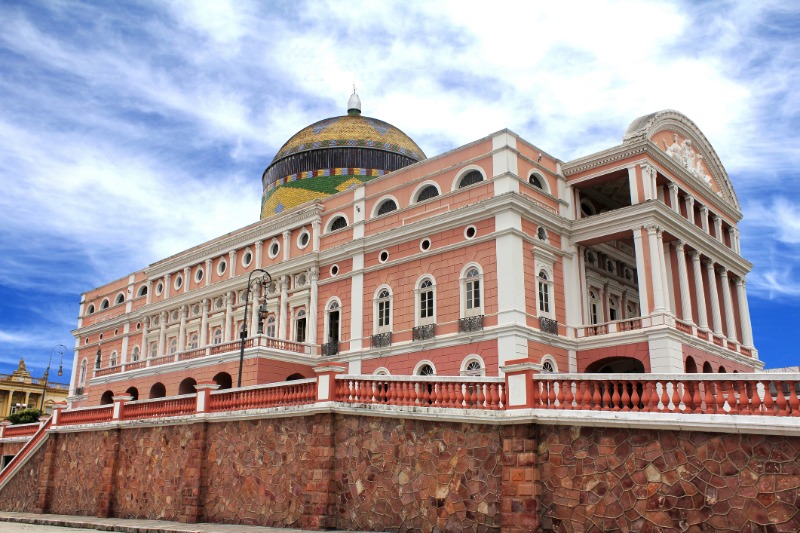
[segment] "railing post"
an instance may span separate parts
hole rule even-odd
[[[123,407],[126,402],[132,401],[133,397],[127,394],[123,394],[121,395],[115,395],[113,398],[114,405],[113,410],[112,420],[118,421],[123,419]]]
[[[521,362],[510,361],[508,365],[499,368],[505,375],[505,384],[507,401],[506,406],[507,409],[521,409],[534,407],[534,389],[533,376],[541,371],[541,365],[524,360],[517,360]]]
[[[49,415],[43,414],[41,415],[40,415],[38,420],[39,424],[39,429],[41,429],[45,424],[50,417]]]
[[[213,381],[201,381],[194,386],[197,392],[196,397],[196,413],[204,413],[208,411],[210,402],[210,396],[212,391],[219,389],[220,385]]]
[[[53,420],[51,426],[55,426],[59,425],[61,414],[62,411],[67,408],[67,402],[60,402],[55,404],[54,404],[53,408],[52,419]]]
[[[323,363],[313,368],[317,376],[317,403],[321,402],[336,401],[336,386],[335,375],[342,374],[347,370],[344,366],[332,363],[331,364]]]
[[[0,422],[0,439],[4,438],[4,434],[7,427],[8,427],[13,424],[7,420],[3,420],[5,421]]]

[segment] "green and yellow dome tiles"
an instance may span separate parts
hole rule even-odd
[[[293,136],[284,144],[262,176],[263,188],[261,219],[268,218],[296,206],[312,200],[324,198],[426,158],[419,146],[401,130],[383,121],[360,115],[360,99],[353,93],[348,104],[348,115],[325,119],[304,128]]]

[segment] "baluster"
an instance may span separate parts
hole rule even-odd
[[[628,381],[620,381],[619,386],[621,387],[622,391],[621,399],[622,409],[623,412],[626,412],[630,411],[630,403],[631,399],[628,391],[630,382]]]
[[[612,399],[611,394],[609,390],[610,382],[604,381],[599,382],[603,389],[603,396],[602,405],[601,409],[604,411],[608,411],[612,409],[611,405]]]
[[[750,381],[751,394],[750,403],[751,413],[755,415],[764,415],[761,399],[758,393],[758,381]]]
[[[498,384],[492,382],[489,387],[490,387],[490,394],[491,398],[490,409],[495,410],[499,410],[499,403]]]
[[[546,382],[549,389],[548,400],[548,407],[552,409],[556,407],[556,403],[557,397],[555,390],[556,389],[554,380],[547,380]]]
[[[448,396],[447,401],[447,406],[451,408],[460,407],[461,404],[457,405],[457,393],[456,389],[460,389],[461,385],[460,383],[448,383],[446,392]]]
[[[632,406],[631,405],[631,410],[636,412],[641,411],[641,407],[642,401],[641,397],[639,393],[640,381],[631,382],[632,392],[631,402]]]
[[[458,382],[455,389],[456,393],[456,407],[461,408],[467,407],[464,402],[465,398],[464,395],[463,390],[466,385]]]
[[[562,387],[565,388],[564,401],[565,399],[565,409],[569,410],[573,410],[573,400],[575,399],[572,390],[572,383],[568,380],[564,380],[562,383]]]
[[[669,401],[670,403],[668,392],[668,381],[664,381],[659,383],[661,386],[661,392],[659,400],[659,408],[658,406],[659,411],[669,411]]]
[[[712,392],[713,385],[713,381],[703,381],[702,384],[704,395],[704,412],[708,412],[713,413],[716,411],[714,401],[714,396]]]
[[[580,390],[584,392],[581,395],[581,409],[588,410],[592,408],[592,390],[590,381],[581,380],[577,382],[580,386]]]
[[[541,403],[540,386],[540,381],[533,375],[532,400],[532,404],[534,408],[539,407]]]
[[[792,380],[789,384],[790,396],[789,403],[791,410],[790,416],[800,416],[800,400],[797,395],[796,386],[797,382]]]
[[[434,383],[432,384],[422,383],[418,383],[415,388],[417,392],[417,400],[421,397],[422,405],[426,406],[431,404],[436,401],[436,389],[438,384]],[[419,393],[421,389],[422,394]],[[419,401],[415,402],[419,404]]]
[[[592,410],[601,410],[601,402],[602,400],[600,390],[599,381],[590,381],[593,391],[592,399],[593,405]]]
[[[565,396],[563,388],[563,382],[557,381],[553,381],[553,385],[558,387],[558,392],[556,396],[556,399],[558,403],[559,408],[564,409]]]
[[[736,401],[735,395],[734,384],[732,381],[724,381],[725,386],[726,400],[729,407],[728,414],[737,414],[738,408]]]
[[[681,400],[684,405],[685,412],[692,413],[694,412],[694,407],[689,387],[690,382],[685,381],[681,381],[680,384],[682,387],[682,392],[683,392]]]
[[[619,393],[618,386],[620,382],[609,381],[609,386],[612,387],[613,392],[612,395],[611,400],[613,407],[613,411],[620,411],[620,400],[621,398]]]
[[[777,416],[785,416],[788,414],[787,407],[787,401],[783,391],[783,381],[776,381],[777,397],[776,403],[778,411]]]
[[[673,387],[671,400],[673,406],[672,410],[676,412],[680,412],[681,394],[680,396],[679,386],[680,382],[676,380],[671,382]]]
[[[692,399],[693,405],[693,412],[703,412],[702,403],[702,395],[700,391],[700,382],[691,382],[692,389],[693,395]]]
[[[477,387],[477,400],[478,408],[482,409],[486,407],[485,406],[486,397],[484,393],[483,387],[483,383],[478,383],[476,389]]]

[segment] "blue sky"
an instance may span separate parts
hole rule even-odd
[[[0,371],[10,372],[22,356],[35,376],[41,375],[52,349],[60,343],[72,347],[80,293],[184,249],[253,222],[259,215],[260,175],[284,140],[302,127],[321,118],[342,114],[355,77],[366,114],[391,122],[410,134],[430,157],[507,127],[564,161],[618,144],[628,124],[636,117],[659,109],[674,108],[691,117],[710,139],[732,179],[746,217],[741,224],[743,253],[756,267],[747,279],[756,345],[769,368],[800,363],[794,335],[800,321],[800,9],[798,2],[657,2],[599,1],[546,3],[466,2],[131,2],[3,1],[0,8],[0,171]],[[68,353],[65,380],[72,362]]]

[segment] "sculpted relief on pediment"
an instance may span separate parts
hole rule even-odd
[[[681,139],[679,135],[675,133],[665,132],[664,137],[671,137],[671,143],[664,138],[660,140],[666,153],[680,165],[708,186],[713,188],[713,182],[704,162],[703,155],[697,152],[692,145],[692,139]]]

